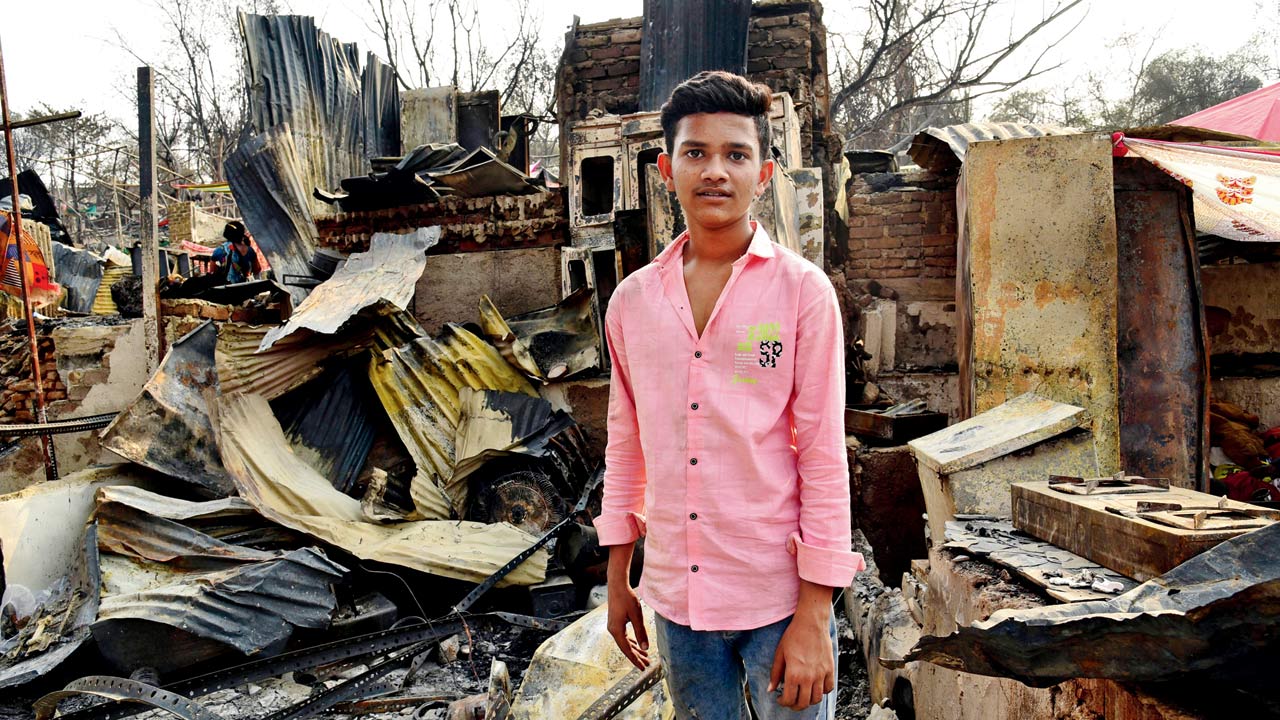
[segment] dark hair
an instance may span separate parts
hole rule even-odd
[[[243,223],[239,221],[230,221],[225,224],[223,235],[224,238],[235,243],[242,243],[246,242],[246,229]]]
[[[661,109],[661,125],[664,132],[667,154],[673,153],[677,124],[683,118],[692,114],[727,112],[752,118],[756,126],[762,161],[770,157],[770,127],[768,115],[772,101],[772,94],[768,87],[736,74],[718,70],[701,72],[678,85]]]

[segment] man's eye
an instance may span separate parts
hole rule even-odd
[[[744,153],[738,152],[734,152],[730,154],[730,159],[737,161],[742,161],[747,159],[747,157]]]
[[[702,156],[702,151],[694,149],[695,150],[690,150],[686,152],[686,156],[692,158],[698,158]]]

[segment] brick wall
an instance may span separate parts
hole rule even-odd
[[[345,253],[367,251],[372,234],[376,232],[406,233],[416,228],[442,226],[441,242],[429,252],[435,254],[548,246],[566,243],[568,235],[568,220],[564,191],[537,194],[468,198],[447,196],[430,203],[363,212],[341,213],[317,218],[319,244]]]
[[[956,273],[956,176],[939,176],[923,171],[910,173],[867,173],[854,176],[848,188],[849,210],[848,258],[844,270],[846,279],[852,281],[875,281],[893,285],[894,280],[910,279],[955,281]]]
[[[753,4],[749,27],[748,76],[778,92],[789,92],[799,107],[805,166],[827,164],[829,92],[827,87],[826,40],[821,4],[815,1],[767,0]],[[617,115],[638,112],[642,18],[636,17],[578,26],[567,34],[557,79],[557,113],[561,126],[586,118],[593,109]]]
[[[35,387],[31,371],[30,346],[24,321],[11,321],[0,326],[0,385],[0,423],[35,423]],[[52,333],[52,324],[44,323],[37,326],[43,388],[47,404],[67,398],[67,388],[58,375],[56,355]]]

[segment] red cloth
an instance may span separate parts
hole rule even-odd
[[[1280,142],[1280,82],[1246,94],[1173,121],[1168,124],[1215,130],[1241,135],[1268,142]]]
[[[1274,485],[1265,482],[1255,477],[1247,471],[1241,471],[1226,477],[1223,481],[1227,488],[1229,499],[1246,502],[1261,499],[1275,501],[1280,501],[1280,491]],[[1265,497],[1261,496],[1264,491],[1268,495]]]

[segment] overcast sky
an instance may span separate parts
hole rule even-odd
[[[40,102],[92,112],[105,111],[122,118],[133,113],[126,92],[131,92],[138,63],[118,46],[117,31],[140,56],[156,57],[164,51],[162,18],[153,0],[10,0],[0,30],[12,109],[24,111]],[[1113,2],[1092,1],[1092,6],[1078,14],[1084,21],[1055,55],[1065,68],[1040,81],[1050,85],[1068,83],[1090,69],[1106,65],[1108,45],[1125,32],[1158,38],[1155,52],[1195,44],[1213,52],[1227,53],[1237,48],[1259,29],[1277,30],[1280,2],[1269,0],[1140,0]],[[322,28],[341,40],[358,42],[362,49],[378,50],[374,34],[368,28],[364,0],[285,0],[292,12],[314,15]],[[542,15],[543,32],[549,45],[558,46],[575,13],[586,23],[641,14],[642,0],[566,0],[537,3]],[[852,31],[860,20],[858,1],[830,0],[826,3],[827,26],[834,31]],[[499,35],[509,14],[510,0],[477,0]],[[1040,0],[1016,0],[1018,16],[1004,21],[1018,23],[1039,12]]]

